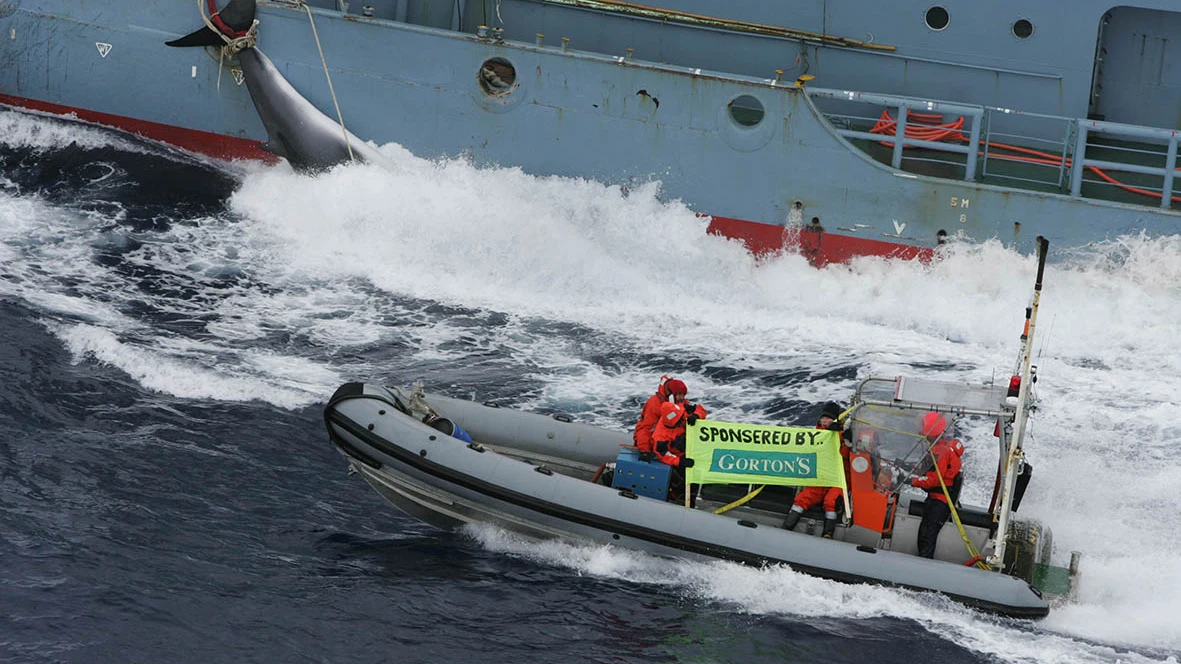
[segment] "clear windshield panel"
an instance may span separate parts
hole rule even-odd
[[[897,390],[897,378],[869,378],[861,384],[855,397],[855,401],[861,401],[868,400],[885,402],[892,401]]]
[[[921,433],[923,415],[930,411],[868,404],[860,404],[851,411],[846,427],[852,436],[853,452],[867,453],[882,470],[890,473],[889,482],[879,480],[886,484],[898,483],[902,477],[925,473],[929,468],[928,443]],[[962,442],[966,450],[986,466],[994,460],[999,463],[997,452],[998,440],[995,435],[998,420],[993,417],[978,415],[955,416],[949,413],[942,413],[948,424],[946,435]]]
[[[855,452],[867,452],[884,462],[901,470],[913,472],[923,461],[927,451],[925,440],[920,434],[921,420],[926,411],[903,409],[871,405],[860,405],[851,413],[848,425],[853,437],[853,448]],[[952,417],[947,416],[949,423]]]
[[[869,378],[859,388],[856,401],[867,401],[892,404],[901,408],[908,407],[912,408],[985,412],[999,415],[1002,410],[1013,410],[1005,407],[1004,402],[1007,392],[1007,385],[998,386],[975,385],[913,377]]]
[[[1007,391],[1007,386],[978,386],[916,378],[900,377],[897,380],[898,389],[895,398],[899,401],[945,406],[974,411],[986,411],[998,413],[1002,410]]]

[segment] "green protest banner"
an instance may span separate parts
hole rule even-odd
[[[686,482],[693,484],[758,484],[800,486],[826,486],[847,488],[840,451],[840,432],[807,428],[742,424],[709,420],[699,420],[686,428],[686,456],[693,458],[695,466],[686,470]]]

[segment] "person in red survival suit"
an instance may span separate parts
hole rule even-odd
[[[684,486],[685,469],[693,467],[695,461],[690,457],[685,456],[685,424],[694,424],[698,418],[703,418],[707,415],[703,406],[687,403],[667,402],[661,405],[661,415],[652,437],[653,453],[658,460],[672,467],[668,497],[670,501],[679,502]]]
[[[917,544],[920,557],[934,558],[939,532],[950,517],[951,509],[943,489],[944,484],[953,503],[957,503],[962,483],[961,469],[964,447],[959,441],[944,436],[948,427],[946,419],[938,413],[930,412],[924,415],[921,422],[920,432],[927,440],[934,463],[924,476],[911,478],[911,486],[927,491],[927,496],[917,538]]]
[[[782,528],[793,531],[804,511],[822,502],[825,510],[825,518],[822,536],[831,539],[835,533],[838,501],[843,495],[840,487],[811,486],[802,488],[797,494],[792,506],[785,519]],[[841,431],[841,426],[837,420],[842,410],[840,405],[831,401],[825,403],[816,428]],[[848,474],[849,452],[847,445],[842,444],[840,450],[845,469],[846,478]]]
[[[661,405],[660,419],[652,436],[653,450],[657,459],[668,465],[678,468],[693,467],[693,459],[684,456],[685,450],[685,424],[695,424],[698,419],[706,416],[705,409],[698,404],[667,402]]]
[[[670,402],[683,403],[687,394],[687,388],[684,382],[678,379],[661,376],[661,382],[654,395],[648,398],[643,407],[640,417],[635,426],[633,437],[633,441],[641,453],[653,453],[652,436],[660,419],[662,405]]]

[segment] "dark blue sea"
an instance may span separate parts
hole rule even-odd
[[[338,384],[357,379],[403,386],[421,378],[432,390],[626,429],[662,374],[676,374],[714,414],[759,422],[803,422],[823,400],[847,398],[861,377],[905,373],[973,378],[1004,375],[1012,363],[1033,273],[1033,260],[989,242],[954,249],[941,264],[923,266],[871,260],[817,271],[793,255],[757,263],[734,244],[706,235],[701,221],[653,184],[635,190],[415,158],[394,145],[382,148],[399,164],[393,172],[355,165],[310,178],[278,166],[214,163],[98,127],[0,111],[0,662],[486,662],[902,663],[929,662],[1177,662],[1181,654],[1181,529],[1178,516],[1181,355],[1174,346],[1181,315],[1181,246],[1175,238],[1125,238],[1063,255],[1047,273],[1038,424],[1030,450],[1039,472],[1023,508],[1054,527],[1059,565],[1074,550],[1084,551],[1080,599],[1036,623],[984,616],[934,595],[821,581],[782,569],[679,562],[577,543],[530,542],[485,526],[442,532],[397,512],[357,477],[327,441],[321,407]],[[966,497],[988,495],[994,458],[968,459]],[[1112,455],[1116,439],[1135,447]]]

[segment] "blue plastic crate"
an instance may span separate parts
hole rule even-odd
[[[637,495],[666,500],[672,467],[659,461],[644,462],[639,460],[638,451],[623,447],[617,457],[612,486],[619,489],[628,489]]]

